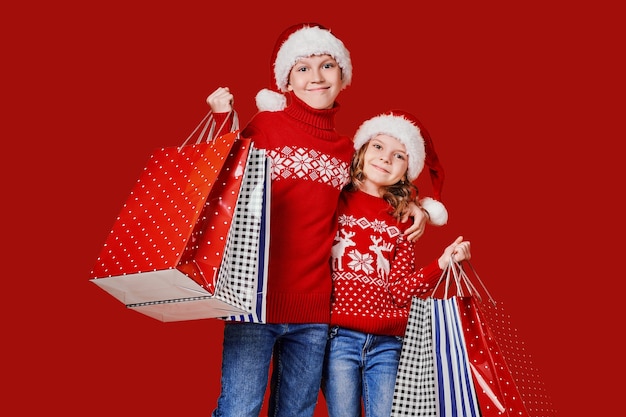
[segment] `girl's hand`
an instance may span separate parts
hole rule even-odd
[[[464,241],[462,236],[459,236],[454,242],[445,249],[443,253],[438,260],[438,262],[440,269],[444,270],[446,266],[450,263],[451,257],[455,262],[460,262],[464,260],[468,260],[471,258],[470,241]]]

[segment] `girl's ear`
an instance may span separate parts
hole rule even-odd
[[[287,86],[286,85],[288,91],[293,91],[293,89],[290,83],[288,83]]]

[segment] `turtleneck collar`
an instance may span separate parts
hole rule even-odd
[[[289,103],[284,110],[285,113],[291,117],[303,123],[316,129],[320,129],[326,131],[330,131],[334,132],[335,126],[334,118],[340,107],[339,103],[335,102],[333,107],[329,109],[314,109],[301,100],[292,92],[288,92]]]

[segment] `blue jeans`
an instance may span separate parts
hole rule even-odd
[[[221,391],[213,417],[259,417],[268,383],[268,372],[273,358],[273,367],[270,386],[271,390],[268,411],[269,417],[309,417],[313,415],[319,394],[325,350],[328,334],[328,324],[269,324],[225,322],[222,362]]]
[[[337,327],[332,327],[330,333],[323,373],[322,390],[327,404],[329,417],[360,417],[363,406],[366,417],[390,417],[396,377],[402,345],[402,338],[395,336],[374,335]]]

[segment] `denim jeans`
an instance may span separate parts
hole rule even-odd
[[[327,404],[329,417],[361,417],[362,406],[366,417],[389,417],[391,413],[396,376],[402,345],[402,338],[395,336],[374,335],[337,327],[332,327],[330,333],[323,373],[322,391]]]
[[[328,334],[328,324],[266,324],[229,322],[225,324],[222,360],[221,390],[216,409],[212,412],[212,417],[259,417],[268,383],[268,372],[273,357],[273,367],[270,386],[271,390],[268,411],[269,417],[312,417],[317,403],[320,388],[323,362]]]

